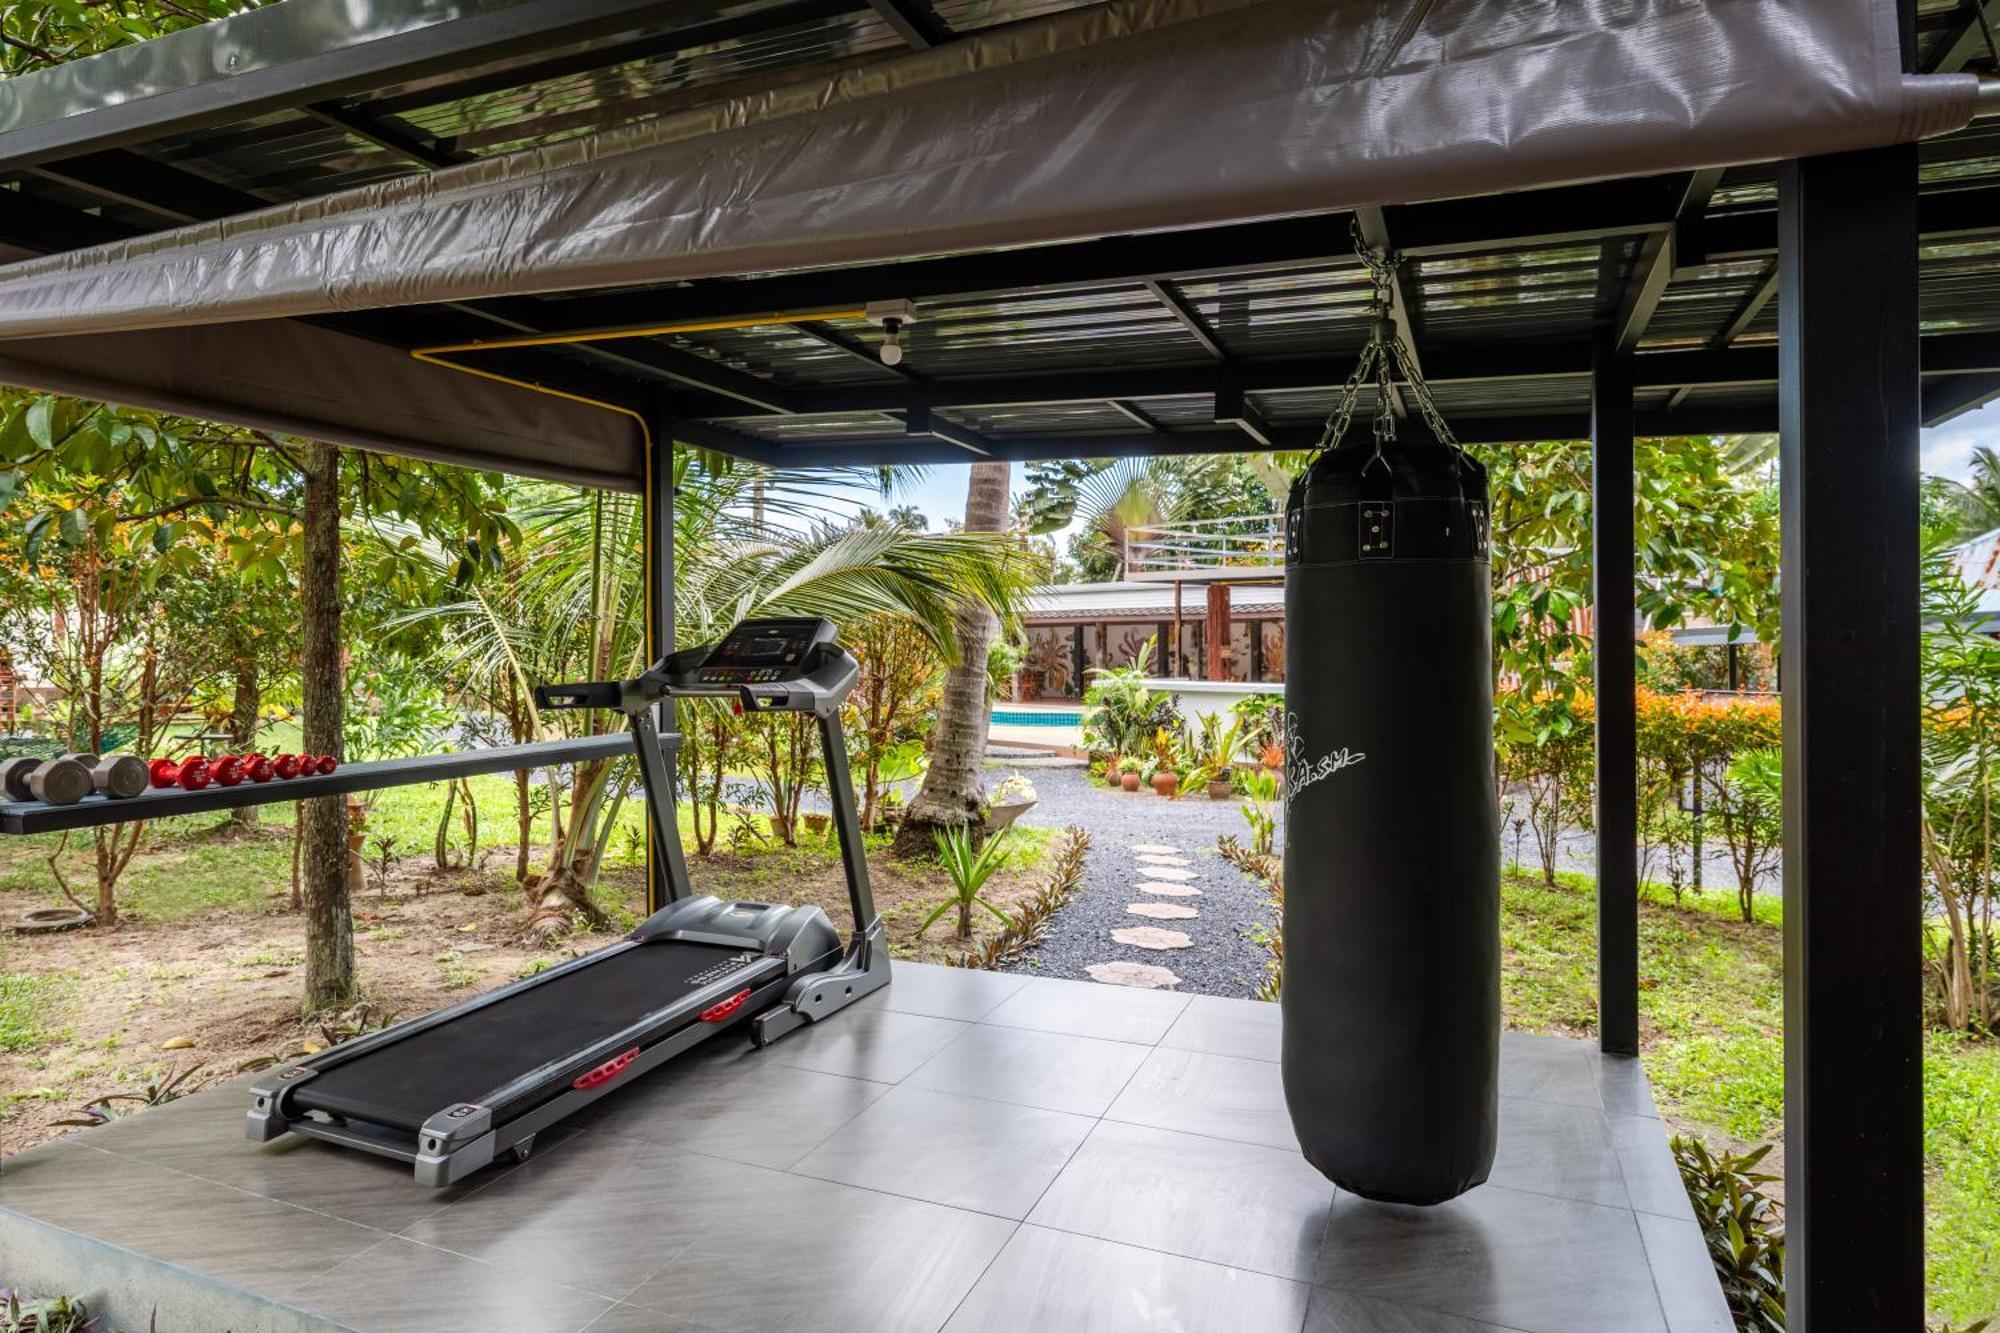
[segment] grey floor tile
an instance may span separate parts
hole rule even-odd
[[[1191,997],[1188,1006],[1158,1045],[1168,1048],[1271,1061],[1280,1060],[1282,1027],[1280,1007],[1275,1003],[1198,995]]]
[[[415,1241],[496,1265],[508,1272],[620,1299],[699,1239],[705,1228],[744,1212],[765,1216],[773,1209],[773,1188],[788,1180],[780,1173],[624,1136],[587,1131],[546,1163],[538,1158],[489,1187],[413,1225],[404,1234]]]
[[[668,1333],[677,1326],[668,1316],[658,1311],[635,1305],[621,1304],[613,1306],[586,1326],[581,1333]]]
[[[1658,1119],[1658,1113],[1640,1060],[1636,1058],[1605,1055],[1600,1053],[1595,1056],[1593,1065],[1598,1092],[1603,1105],[1609,1113],[1631,1115]]]
[[[851,1009],[791,1033],[759,1054],[762,1059],[819,1072],[886,1083],[898,1083],[963,1033],[969,1025],[955,1020],[878,1010]]]
[[[1153,1044],[1163,1038],[1189,1003],[1187,996],[1086,982],[1034,978],[985,1018],[985,1023],[1081,1036]]]
[[[1504,1096],[1500,1100],[1499,1143],[1489,1180],[1494,1185],[1621,1208],[1630,1207],[1621,1166],[1603,1114],[1595,1108]]]
[[[674,1062],[587,1108],[572,1120],[585,1128],[637,1137],[739,1161],[780,1168],[792,1164],[887,1091],[890,1085],[842,1077],[753,1058],[736,1061]]]
[[[1310,1279],[1335,1188],[1294,1152],[1106,1121],[1098,1125],[1030,1215],[1030,1223],[1287,1278]]]
[[[1659,1119],[1641,1116],[1608,1115],[1607,1129],[1618,1156],[1631,1204],[1635,1209],[1693,1223],[1694,1213],[1669,1146],[1669,1132]]]
[[[268,1295],[330,1269],[382,1240],[385,1233],[126,1157],[64,1143],[61,1151],[14,1159],[0,1178],[0,1206],[216,1279]]]
[[[1641,1213],[1637,1220],[1670,1333],[1730,1333],[1735,1327],[1700,1229],[1691,1216],[1686,1221]]]
[[[1110,1119],[1297,1151],[1297,1143],[1284,1102],[1279,1067],[1271,1062],[1156,1048],[1105,1115]]]
[[[1336,1198],[1316,1271],[1319,1284],[1408,1305],[1541,1333],[1663,1333],[1665,1325],[1632,1212],[1486,1185],[1449,1202],[1428,1208],[1372,1203],[1344,1193]]]
[[[786,1176],[782,1207],[727,1213],[705,1228],[700,1239],[625,1300],[658,1310],[672,1329],[696,1333],[853,1333],[927,1333],[940,1327],[1016,1230],[1012,1221],[817,1180]]]
[[[905,1085],[1091,1116],[1103,1114],[1152,1050],[1142,1045],[979,1024],[939,1052],[907,1079]]]
[[[1597,1053],[1589,1044],[1563,1037],[1507,1031],[1501,1034],[1500,1094],[1591,1108],[1603,1106],[1597,1088]]]
[[[1096,1122],[1083,1117],[900,1086],[870,1107],[794,1167],[796,1173],[1016,1219],[1026,1215]]]
[[[1499,1326],[1461,1317],[1389,1302],[1355,1293],[1317,1287],[1313,1293],[1304,1333],[1510,1333]]]
[[[980,1021],[1029,982],[1027,976],[899,961],[892,965],[890,985],[865,998],[857,1007],[974,1022]]]
[[[397,1237],[388,1237],[374,1248],[287,1294],[285,1302],[363,1333],[437,1333],[444,1329],[476,1330],[487,1333],[576,1333],[613,1307],[607,1299]]]
[[[498,1165],[444,1191],[418,1185],[408,1164],[291,1135],[266,1144],[251,1143],[243,1134],[247,1095],[235,1089],[204,1093],[129,1117],[89,1132],[87,1141],[102,1149],[381,1230],[397,1231],[498,1177],[509,1167]],[[560,1130],[541,1136],[539,1150],[546,1151],[570,1131]]]
[[[947,1324],[946,1333],[1205,1333],[1297,1333],[1305,1314],[1310,1289],[1296,1282],[1087,1237],[1023,1226]]]

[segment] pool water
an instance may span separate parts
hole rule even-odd
[[[1027,727],[1071,728],[1081,726],[1081,711],[1069,710],[1036,711],[997,709],[991,713],[991,722],[997,725]]]

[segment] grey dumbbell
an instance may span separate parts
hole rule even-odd
[[[60,756],[34,768],[27,776],[27,786],[33,799],[53,806],[66,806],[76,804],[95,789],[89,766],[70,756]]]
[[[35,799],[29,788],[28,779],[33,770],[40,766],[41,760],[28,757],[13,757],[0,762],[0,792],[4,792],[5,800],[24,802]]]
[[[146,763],[135,755],[123,754],[102,757],[89,767],[95,790],[110,799],[123,800],[135,797],[147,790],[150,785],[150,771]]]

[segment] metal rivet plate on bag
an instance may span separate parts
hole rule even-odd
[[[1392,552],[1393,506],[1387,503],[1361,504],[1358,508],[1358,554],[1364,558],[1389,558]]]

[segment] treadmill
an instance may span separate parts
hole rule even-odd
[[[537,687],[537,703],[544,709],[616,709],[629,722],[670,901],[615,945],[421,1018],[361,1037],[277,1070],[252,1088],[247,1137],[261,1143],[291,1132],[412,1163],[418,1183],[444,1187],[506,1155],[525,1161],[540,1130],[725,1030],[743,1027],[758,1047],[845,1007],[890,982],[886,935],[873,905],[838,710],[860,674],[856,659],[835,644],[835,626],[822,618],[745,620],[718,643],[669,655],[636,680]],[[671,758],[679,732],[659,730],[662,704],[696,697],[728,697],[744,712],[808,712],[817,719],[855,931],[847,943],[821,909],[693,896],[676,819]]]

